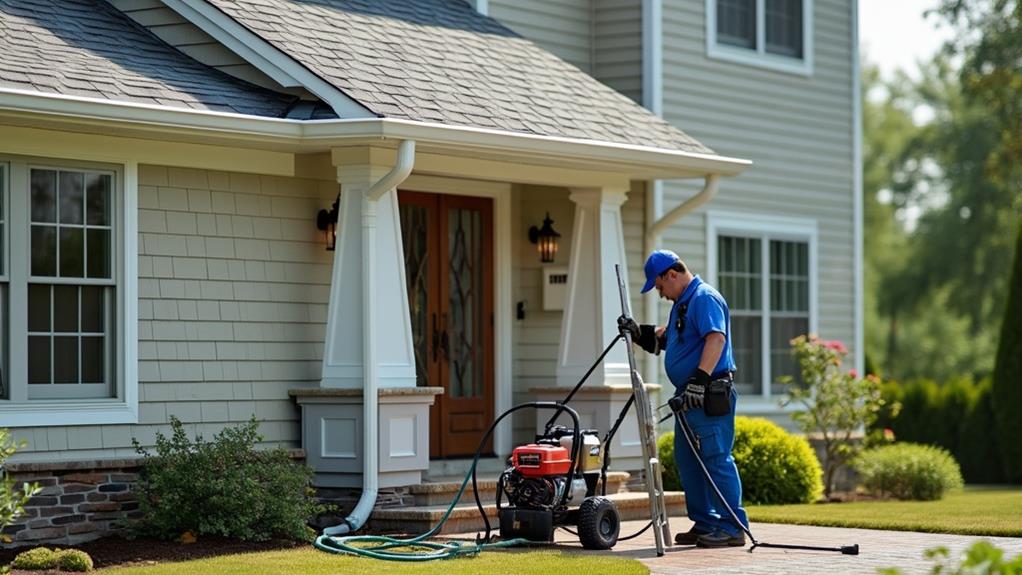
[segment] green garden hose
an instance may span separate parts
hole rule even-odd
[[[314,543],[315,547],[326,552],[352,555],[392,561],[417,562],[476,555],[483,550],[508,547],[529,543],[527,539],[520,538],[492,543],[481,543],[469,541],[430,542],[426,540],[438,532],[446,522],[463,494],[478,462],[477,457],[473,462],[457,494],[439,523],[426,533],[410,539],[402,539],[385,536],[361,535],[344,536],[340,537],[324,535],[319,536]],[[406,547],[406,551],[395,551]]]

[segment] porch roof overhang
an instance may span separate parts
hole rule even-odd
[[[334,149],[364,146],[387,148],[402,140],[416,140],[419,154],[462,158],[475,165],[476,176],[485,171],[485,162],[598,172],[634,180],[698,178],[713,174],[731,176],[739,174],[751,165],[751,161],[717,155],[583,139],[566,138],[389,118],[365,118],[326,120],[298,120],[260,117],[204,110],[194,110],[0,88],[0,124],[15,126],[110,136],[258,150],[291,155],[291,173],[277,168],[278,175],[294,175],[294,156],[327,152]],[[515,181],[514,171],[503,170],[492,179]],[[542,177],[523,174],[521,182],[542,183]]]

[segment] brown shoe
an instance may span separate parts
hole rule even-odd
[[[677,533],[675,537],[675,543],[678,545],[696,545],[698,539],[701,535],[705,535],[709,533],[697,529],[693,526],[689,531],[683,533],[681,532]]]

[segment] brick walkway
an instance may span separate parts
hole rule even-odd
[[[861,549],[858,557],[833,553],[757,548],[754,553],[748,553],[748,547],[712,550],[673,546],[668,548],[664,557],[656,557],[654,540],[651,530],[633,540],[619,543],[611,553],[617,556],[630,556],[638,559],[648,566],[652,574],[695,573],[706,574],[729,573],[760,574],[795,573],[820,574],[875,574],[881,567],[899,567],[904,573],[928,573],[933,563],[923,557],[924,550],[941,545],[950,548],[953,557],[977,540],[986,539],[1005,550],[1008,558],[1022,554],[1022,538],[965,536],[876,530],[752,523],[752,531],[758,540],[764,542],[838,547],[858,543]],[[558,529],[557,541],[585,553],[574,536]],[[672,532],[688,530],[691,524],[684,517],[671,517]],[[622,525],[621,534],[632,534],[644,525],[645,521],[629,521]]]

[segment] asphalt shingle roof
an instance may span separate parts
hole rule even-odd
[[[536,134],[641,145],[711,154],[709,149],[634,102],[472,8],[462,0],[206,0],[226,14],[379,116]]]
[[[280,117],[286,114],[294,98],[244,82],[198,62],[161,41],[135,22],[102,0],[0,0],[0,87],[184,108],[223,111],[257,116]]]

